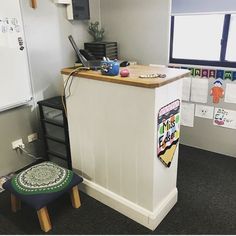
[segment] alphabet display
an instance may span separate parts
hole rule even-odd
[[[219,70],[210,69],[200,68],[184,67],[180,66],[170,65],[169,68],[176,68],[187,69],[191,71],[191,75],[194,77],[210,78],[226,80],[235,81],[236,79],[236,71],[232,71],[226,70],[226,71],[221,69]]]

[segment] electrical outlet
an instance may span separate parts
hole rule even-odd
[[[33,133],[33,134],[28,135],[28,142],[30,143],[38,139],[38,134],[37,133]]]
[[[25,146],[22,139],[19,139],[12,142],[12,147],[14,150],[20,147],[22,148],[26,147]]]

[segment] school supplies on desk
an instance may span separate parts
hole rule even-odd
[[[119,74],[119,70],[120,66],[118,62],[116,61],[118,60],[114,60],[114,61],[107,59],[109,58],[104,58],[104,59],[101,63],[101,72],[103,75],[114,76],[115,76]]]

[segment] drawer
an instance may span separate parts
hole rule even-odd
[[[65,141],[65,137],[64,128],[62,127],[56,126],[52,124],[46,123],[45,122],[45,127],[46,135],[50,136],[51,138],[55,138],[61,140],[61,141]]]
[[[50,107],[42,106],[43,113],[44,115],[44,119],[49,120],[47,121],[51,121],[61,124],[62,126],[64,122],[63,121],[63,114],[61,110],[55,109]]]
[[[67,157],[66,149],[66,145],[62,143],[57,142],[49,139],[47,139],[48,151],[66,159]]]

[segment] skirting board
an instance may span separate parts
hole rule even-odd
[[[173,189],[173,190],[161,203],[154,212],[149,211],[126,199],[86,179],[84,179],[83,184],[79,185],[79,189],[90,196],[119,212],[135,221],[152,230],[155,230],[156,228],[172,208],[176,204],[177,200],[177,194],[178,196],[177,188]]]

